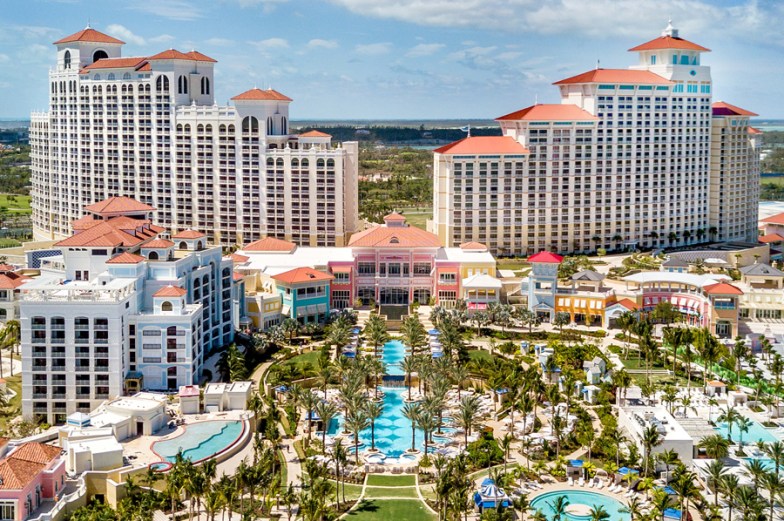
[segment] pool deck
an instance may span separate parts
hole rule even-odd
[[[129,458],[132,465],[137,466],[145,466],[155,462],[161,461],[161,459],[152,449],[152,445],[157,442],[174,438],[181,435],[187,426],[202,422],[219,420],[226,421],[241,421],[246,419],[247,411],[226,411],[225,412],[198,414],[184,415],[185,425],[172,429],[165,427],[155,434],[148,436],[139,436],[122,443],[124,450],[124,455]]]

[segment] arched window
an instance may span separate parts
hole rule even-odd
[[[276,167],[282,169],[284,168],[284,161],[282,158],[278,158],[276,161]]]
[[[203,243],[200,241],[198,241],[196,245],[196,250],[199,251],[203,249]]]
[[[179,244],[178,249],[182,250],[186,250],[187,248],[187,243],[183,241],[182,240]]]
[[[64,54],[64,68],[66,69],[70,69],[71,67],[71,54],[69,50],[66,50]]]
[[[308,168],[309,166],[309,160],[307,159],[302,159],[301,164],[301,168]]]
[[[125,80],[130,80],[131,78],[131,74],[129,72],[125,72],[127,73],[124,73],[123,78]]]
[[[273,120],[270,116],[267,119],[267,135],[273,135],[274,126],[273,125]]]
[[[178,79],[178,93],[181,94],[187,94],[188,92],[188,81],[186,77],[187,76],[181,75]]]
[[[252,116],[248,116],[243,119],[242,124],[242,130],[244,133],[249,132],[258,132],[258,119]]]
[[[205,77],[203,77],[201,81],[201,94],[204,95],[209,95],[210,93],[210,83],[209,78]]]
[[[282,135],[286,135],[287,133],[287,119],[286,117],[282,117],[281,120],[281,133]]]
[[[169,81],[168,77],[164,75],[159,75],[156,81],[156,88],[158,92],[169,92]]]
[[[167,336],[176,336],[177,334],[177,327],[175,326],[170,326],[168,327],[167,328]]]
[[[177,376],[177,367],[175,366],[173,367],[171,367],[167,368],[167,375],[170,376]]]
[[[151,260],[158,260],[159,258],[159,256],[157,252],[155,251],[151,251],[148,255],[148,259]]]
[[[103,59],[108,58],[108,54],[103,50],[98,50],[93,53],[93,62],[97,62],[99,60]]]
[[[334,168],[335,164],[334,160],[332,159],[328,159],[326,164],[327,168]]]
[[[299,161],[297,158],[293,158],[291,161],[291,165],[292,169],[295,169],[299,167]]]
[[[96,80],[97,81],[101,79],[101,78],[100,74],[95,74],[93,78],[93,80]]]
[[[173,310],[173,306],[171,302],[169,301],[164,301],[161,306],[161,310],[164,311],[171,311]]]
[[[107,78],[110,82],[111,81],[115,80],[115,74],[113,73],[109,73]]]

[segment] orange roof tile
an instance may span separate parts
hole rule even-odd
[[[784,241],[784,237],[776,233],[769,233],[758,238],[758,241],[762,243],[772,243]]]
[[[107,264],[137,264],[146,260],[144,257],[128,252],[125,252],[118,255],[107,261]]]
[[[89,27],[87,28],[71,35],[65,37],[59,40],[54,42],[54,45],[79,41],[86,42],[117,44],[124,44],[126,43]]]
[[[59,457],[61,452],[61,448],[36,442],[27,442],[16,448],[12,453],[8,455],[6,459],[13,459],[32,462],[40,464],[47,465],[53,460]]]
[[[383,217],[383,219],[386,223],[387,221],[394,222],[402,222],[406,221],[406,217],[396,211],[394,211],[389,214]]]
[[[639,307],[637,303],[627,298],[624,298],[617,302],[617,303],[626,308],[630,310],[637,310]]]
[[[88,229],[103,221],[95,220],[93,214],[89,214],[73,221],[72,222],[72,230],[83,230]]]
[[[722,101],[717,101],[712,104],[712,112],[713,116],[758,116],[758,114],[752,112],[730,104]]]
[[[160,289],[153,294],[153,297],[179,297],[183,296],[188,293],[186,290],[180,287],[170,285]]]
[[[652,72],[645,70],[617,69],[595,69],[554,83],[554,85],[593,83],[641,84],[645,84],[668,85],[673,84],[669,80]]]
[[[142,245],[142,248],[151,248],[156,249],[169,248],[174,246],[175,244],[171,241],[164,239],[155,239],[146,243]]]
[[[235,253],[233,253],[230,257],[234,263],[235,264],[243,264],[249,261],[250,257],[243,255]]]
[[[55,246],[96,247],[133,246],[141,243],[144,239],[118,229],[111,225],[110,221],[105,221],[99,223],[92,227],[83,231],[79,231],[70,237],[56,243]]]
[[[452,155],[471,154],[475,154],[479,155],[486,154],[529,154],[528,150],[513,138],[505,136],[479,136],[475,137],[468,137],[444,146],[434,150],[435,153]]]
[[[708,294],[733,295],[742,295],[743,293],[740,289],[730,284],[726,283],[717,283],[705,286],[704,285],[703,290]]]
[[[34,480],[37,476],[45,467],[45,465],[35,463],[21,460],[9,459],[0,461],[0,477],[2,481],[0,484],[0,490],[19,490],[23,489]]]
[[[6,264],[0,264],[0,272],[3,272],[14,271],[15,269],[12,265]]]
[[[205,233],[200,232],[190,229],[184,230],[172,236],[173,239],[195,239],[199,238],[206,237]]]
[[[388,227],[383,225],[379,225],[353,234],[349,241],[349,246],[354,247],[397,248],[437,248],[442,245],[437,235],[431,233],[416,227]]]
[[[784,225],[784,212],[777,214],[770,216],[761,220],[761,222],[765,223],[776,224]]]
[[[296,268],[280,274],[272,276],[273,279],[284,284],[294,284],[306,282],[325,281],[335,279],[332,275],[327,274],[308,267],[302,267],[300,268]]]
[[[669,49],[694,50],[708,52],[711,50],[709,49],[679,37],[664,35],[630,49],[628,50],[631,52],[635,52],[652,50]]]
[[[763,132],[763,131],[757,128],[749,126],[746,131],[750,134],[756,135],[764,133]]]
[[[86,71],[98,69],[131,68],[137,69],[136,68],[141,66],[145,63],[147,59],[143,57],[123,57],[121,58],[107,58],[101,59],[83,68],[82,71]]]
[[[713,387],[726,387],[727,385],[726,383],[716,380],[711,380],[707,382],[707,385]]]
[[[233,280],[238,281],[243,279],[244,277],[245,276],[241,273],[237,272],[233,272]]]
[[[272,237],[266,237],[264,238],[250,243],[243,248],[243,251],[272,252],[285,252],[289,253],[296,249],[296,244],[283,240]]]
[[[497,118],[495,120],[502,121],[509,120],[516,121],[520,120],[537,121],[568,121],[577,120],[581,121],[598,120],[597,117],[577,106],[572,104],[537,104]]]
[[[159,60],[187,60],[192,61],[193,57],[179,51],[175,49],[170,49],[156,54],[148,58],[147,57],[148,61]]]
[[[527,262],[548,263],[560,263],[563,261],[563,257],[548,251],[542,251],[538,253],[529,257]]]
[[[463,250],[468,250],[487,251],[487,246],[478,242],[473,241],[469,242],[462,243],[459,247]]]
[[[153,70],[149,62],[145,62],[144,64],[140,66],[137,70],[141,72],[145,72]]]
[[[215,63],[218,61],[214,59],[205,55],[204,54],[194,50],[191,51],[185,54],[195,61]]]
[[[23,284],[27,280],[30,278],[20,276],[15,274],[10,273],[8,274],[0,274],[0,289],[7,290],[13,290],[17,288]]]
[[[306,137],[311,138],[309,137],[324,138],[329,137],[329,138],[333,137],[331,135],[317,130],[313,130],[309,131],[299,135],[300,139],[302,137]]]
[[[283,101],[290,102],[292,99],[272,89],[264,90],[253,88],[231,98],[232,100],[239,101]]]
[[[127,196],[114,196],[87,206],[85,206],[85,210],[98,214],[111,213],[140,212],[154,211],[156,209]]]

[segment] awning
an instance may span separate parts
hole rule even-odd
[[[332,266],[330,270],[334,273],[339,273],[337,272],[344,273],[348,273],[352,272],[353,268],[352,266]]]
[[[281,313],[284,315],[289,315],[290,313],[290,306],[285,304],[282,306]]]
[[[487,303],[482,302],[476,303],[472,302],[468,302],[467,305],[467,309],[474,310],[485,310],[487,307]]]
[[[316,306],[318,313],[325,313],[327,309],[327,304],[325,303],[321,303]]]

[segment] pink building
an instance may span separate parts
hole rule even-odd
[[[0,521],[23,521],[30,518],[35,511],[46,504],[56,503],[62,495],[65,482],[65,461],[60,456],[61,448],[34,442],[30,442],[11,449],[0,462]]]

